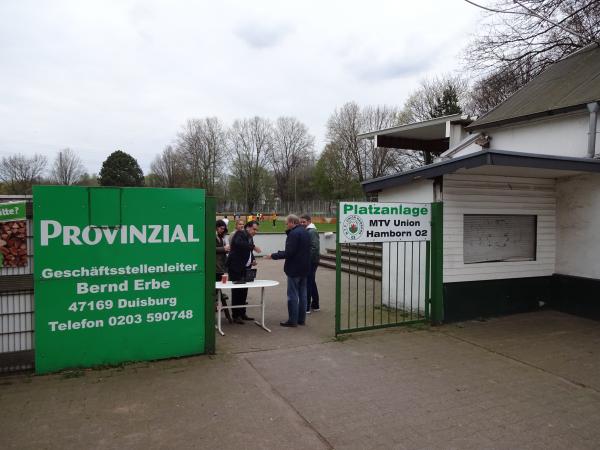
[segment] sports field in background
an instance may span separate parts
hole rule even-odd
[[[260,221],[259,233],[284,233],[286,230],[286,226],[285,221],[277,220],[274,228],[272,222],[273,221]],[[336,232],[336,224],[331,224],[323,223],[321,224],[315,224],[318,231],[323,232]],[[230,233],[234,230],[233,225],[231,219],[228,228]]]
[[[277,220],[274,228],[272,222],[273,221],[264,221],[260,223],[259,233],[282,233],[286,231],[286,223],[283,221]],[[330,224],[324,223],[322,224],[315,224],[318,231],[323,232],[336,232],[336,224]]]

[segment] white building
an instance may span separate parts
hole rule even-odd
[[[473,122],[467,117],[457,115],[365,134],[364,138],[376,139],[377,146],[432,151],[445,150],[437,162],[417,169],[363,182],[365,192],[377,195],[379,201],[443,202],[443,283],[445,320],[457,320],[475,317],[532,310],[546,304],[571,312],[600,317],[600,158],[597,126],[600,95],[600,47],[593,45],[556,63],[486,115]],[[390,271],[386,271],[384,258],[384,286]]]

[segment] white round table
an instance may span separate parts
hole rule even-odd
[[[222,331],[221,324],[222,315],[221,311],[226,309],[231,310],[235,308],[244,308],[261,307],[261,322],[255,321],[253,322],[268,332],[272,332],[265,324],[265,314],[264,291],[265,287],[271,287],[279,285],[279,282],[274,280],[255,280],[251,282],[237,284],[230,281],[226,283],[218,282],[215,283],[215,288],[218,289],[217,314],[217,323],[216,328],[223,337],[226,334]],[[245,288],[249,289],[256,288],[261,288],[260,304],[232,305],[223,306],[222,301],[222,289],[240,289]]]

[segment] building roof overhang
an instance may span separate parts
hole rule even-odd
[[[600,160],[588,158],[580,158],[496,150],[483,150],[468,155],[439,162],[397,174],[364,181],[362,185],[365,192],[374,192],[424,179],[432,179],[447,174],[489,166],[494,166],[510,168],[524,168],[545,170],[544,177],[554,177],[560,175],[571,175],[588,172],[600,173]]]
[[[370,139],[375,140],[375,147],[393,148],[425,151],[442,152],[448,150],[449,146],[449,125],[458,124],[467,125],[471,123],[472,119],[465,115],[459,114],[455,114],[410,124],[365,133],[357,135],[359,139]]]

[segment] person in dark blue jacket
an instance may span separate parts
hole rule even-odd
[[[306,309],[307,278],[310,268],[310,238],[305,228],[300,225],[300,221],[298,217],[294,215],[289,215],[286,220],[287,225],[285,250],[265,256],[266,258],[276,260],[285,258],[284,271],[287,276],[288,318],[287,322],[281,322],[280,325],[286,327],[294,327],[305,324]]]

